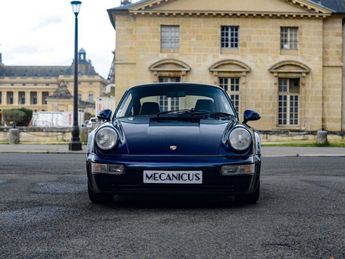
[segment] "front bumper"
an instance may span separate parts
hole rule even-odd
[[[89,155],[87,162],[87,170],[90,187],[94,192],[118,194],[127,193],[165,193],[169,194],[186,193],[197,194],[201,193],[206,194],[246,194],[253,193],[257,188],[259,181],[261,164],[261,160],[259,156],[237,157],[213,156],[123,156],[108,158],[101,158],[95,155]],[[143,183],[143,170],[196,171],[203,171],[203,179],[202,184],[151,184]],[[117,175],[102,173],[93,174],[91,171],[91,163],[110,164],[119,164],[124,166],[124,174]],[[247,165],[249,164],[255,164],[255,172],[252,174],[237,174],[225,176],[221,174],[221,167],[225,165]]]

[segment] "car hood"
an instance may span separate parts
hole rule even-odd
[[[198,120],[194,121],[164,120],[150,120],[150,118],[145,118],[135,119],[129,119],[119,120],[117,126],[124,136],[128,154],[149,155],[218,155],[223,144],[223,139],[224,135],[234,123],[234,121],[224,120]]]

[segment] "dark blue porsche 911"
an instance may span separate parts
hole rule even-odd
[[[218,194],[234,196],[237,201],[245,203],[256,203],[259,198],[260,185],[261,152],[259,135],[246,122],[260,119],[260,115],[254,111],[248,110],[244,112],[244,122],[240,122],[231,100],[225,91],[217,86],[186,83],[160,83],[136,86],[126,91],[113,116],[111,110],[102,111],[97,117],[105,123],[89,134],[87,158],[88,192],[90,200],[95,203],[111,201],[114,194],[137,193],[147,193]]]

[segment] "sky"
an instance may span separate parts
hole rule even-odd
[[[2,62],[6,65],[70,65],[74,57],[74,16],[70,2],[66,0],[0,0],[0,51],[2,54]],[[79,21],[79,49],[84,48],[87,53],[86,58],[91,60],[97,72],[107,79],[113,57],[112,52],[115,48],[115,31],[111,24],[106,10],[120,5],[120,0],[82,0],[81,10],[78,17]]]

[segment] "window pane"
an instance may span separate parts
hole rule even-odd
[[[284,93],[288,91],[288,81],[290,80],[286,79],[279,79],[279,92]]]
[[[297,49],[298,42],[298,38],[297,34],[298,30],[297,28],[289,28],[289,36],[290,40],[289,45],[290,45],[290,49]]]
[[[279,106],[278,123],[280,125],[286,125],[287,123],[287,96],[285,95],[279,95]]]
[[[299,102],[300,82],[300,78],[287,79],[283,79],[279,78],[279,97],[278,120],[278,125],[299,125]]]
[[[170,49],[178,49],[179,47],[179,38],[180,30],[179,26],[173,25],[161,25],[161,48]]]
[[[230,78],[231,80],[231,91],[235,91],[238,92],[239,90],[239,84],[240,78]]]
[[[297,49],[298,47],[298,27],[281,27],[281,48],[284,49]]]
[[[219,86],[225,90],[226,91],[228,91],[228,85],[229,81],[228,83],[228,78],[224,78],[220,77],[219,80]]]
[[[18,94],[18,98],[19,104],[25,104],[25,92],[19,92]]]
[[[299,97],[297,96],[290,96],[290,124],[293,125],[297,125],[298,123],[298,115]]]
[[[33,104],[37,104],[37,92],[30,92],[30,103]]]
[[[159,77],[159,82],[180,82],[180,77]]]
[[[237,112],[239,112],[239,94],[231,94],[230,97],[232,101]]]
[[[159,98],[159,102],[161,109],[161,111],[170,111],[179,110],[180,108],[180,102],[178,97],[174,97],[170,98],[166,96],[160,96]],[[159,82],[180,82],[180,77],[159,77]]]
[[[42,104],[47,104],[47,97],[49,96],[49,92],[42,92]]]
[[[93,103],[94,101],[94,97],[92,93],[89,93],[88,96],[88,102]]]
[[[219,86],[223,88],[224,90],[229,91],[230,91],[229,94],[231,99],[233,103],[235,108],[236,108],[237,112],[239,112],[240,102],[240,96],[239,92],[240,88],[240,78],[236,77],[230,77],[228,78],[224,77],[220,77],[219,80]]]
[[[298,94],[300,90],[300,80],[299,78],[297,79],[290,79],[290,87],[289,92],[292,93],[296,93]]]
[[[13,104],[13,92],[7,92],[7,104]]]
[[[238,48],[239,42],[239,27],[237,26],[221,26],[221,48]]]

